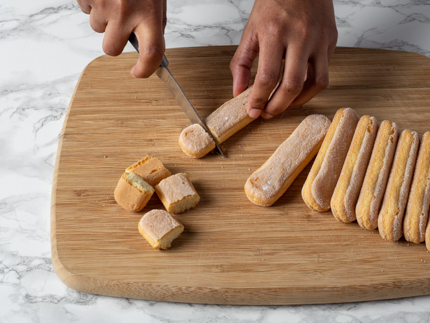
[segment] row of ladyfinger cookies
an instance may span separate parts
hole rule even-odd
[[[122,175],[114,191],[114,196],[117,203],[127,210],[137,212],[142,211],[155,191],[168,212],[161,210],[153,210],[144,214],[139,222],[138,227],[139,232],[150,244],[155,249],[169,249],[172,241],[181,235],[185,227],[175,219],[170,213],[181,213],[195,207],[200,200],[200,198],[187,174],[183,173],[172,175],[170,171],[166,168],[157,157],[147,156],[126,169]]]
[[[359,119],[354,110],[346,108],[337,111],[332,123],[323,115],[312,115],[306,118],[293,133],[257,171],[252,174],[245,184],[246,195],[256,205],[271,206],[286,190],[311,159],[318,153],[302,190],[303,201],[312,209],[321,212],[331,210],[337,220],[347,223],[357,220],[360,226],[369,230],[378,228],[382,238],[391,241],[397,241],[404,235],[407,241],[418,243],[425,241],[430,250],[430,228],[427,224],[429,211],[430,197],[430,132],[424,133],[418,154],[419,138],[416,132],[406,129],[400,134],[396,123],[386,120],[380,123],[379,130],[376,118],[369,116],[363,116]]]

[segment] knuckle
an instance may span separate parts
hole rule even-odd
[[[262,98],[264,97],[257,96],[259,97],[250,97],[249,102],[250,107],[252,108],[259,109],[263,109],[266,104],[266,99]]]
[[[264,72],[257,73],[257,81],[259,85],[264,87],[265,88],[270,87],[274,87],[277,83],[278,76],[272,71],[262,71]]]
[[[286,79],[282,86],[283,90],[291,94],[296,95],[300,93],[303,87],[303,80],[297,77],[290,77]]]
[[[151,60],[161,60],[163,56],[164,52],[164,48],[161,47],[156,45],[147,45],[149,46],[145,46],[141,51],[141,55],[142,54],[147,58]]]
[[[327,88],[329,84],[329,78],[328,74],[326,74],[324,75],[318,76],[315,80],[315,84],[317,88],[322,90],[323,89]]]

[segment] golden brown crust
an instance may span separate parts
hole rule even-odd
[[[400,136],[385,193],[382,206],[378,218],[378,227],[381,237],[389,241],[398,241],[403,235],[403,218],[415,166],[419,143],[419,137],[416,132],[405,129]]]
[[[346,223],[354,222],[356,218],[355,210],[356,204],[364,178],[369,160],[370,158],[378,127],[376,118],[366,115],[361,117],[356,129],[338,181],[335,188],[331,201],[331,210],[334,216],[337,220]]]
[[[430,200],[430,132],[426,132],[422,138],[420,146],[415,170],[407,205],[404,222],[404,235],[406,240],[410,242],[419,243],[427,240],[426,231],[426,225],[430,235],[430,230],[427,225],[429,212]]]
[[[397,143],[399,130],[397,124],[388,120],[384,120],[380,125],[365,176],[356,207],[356,216],[358,224],[363,228],[370,230],[376,229],[378,225],[378,217],[380,208],[388,179]]]
[[[316,154],[318,151],[330,125],[330,120],[326,117],[322,115],[311,115],[304,119],[291,135],[283,142],[266,162],[248,178],[244,188],[248,199],[255,204],[263,206],[270,206],[282,196],[297,176]]]
[[[330,201],[343,165],[345,159],[358,121],[355,111],[350,108],[342,108],[337,111],[332,123],[324,140],[302,190],[302,197],[307,206],[313,210],[321,212],[330,210]]]
[[[145,192],[143,192],[136,187],[131,184],[125,177],[125,172],[121,177],[115,189],[114,193],[114,197],[117,203],[125,209],[129,211],[139,212],[144,208],[154,192],[154,190]]]
[[[140,176],[144,180],[152,186],[156,186],[160,181],[170,176],[171,173],[163,164],[157,157],[150,156],[146,156],[126,169],[126,172],[133,172]]]

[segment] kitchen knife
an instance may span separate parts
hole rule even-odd
[[[225,157],[221,149],[217,144],[215,140],[210,132],[180,87],[173,76],[168,68],[168,61],[164,54],[160,65],[156,71],[157,76],[164,82],[169,90],[173,95],[189,119],[193,124],[196,123],[202,126],[205,130],[211,137],[215,144],[216,150],[220,153],[222,157],[226,158]],[[139,46],[137,38],[135,34],[131,33],[129,40],[138,53],[139,51]]]

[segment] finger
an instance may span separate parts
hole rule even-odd
[[[95,9],[92,9],[90,15],[90,25],[93,30],[99,33],[103,33],[105,31],[107,23],[105,19],[102,18],[102,14],[101,16]]]
[[[260,116],[265,107],[270,95],[277,85],[279,78],[281,67],[284,51],[284,47],[281,45],[276,46],[265,44],[261,46],[258,64],[257,74],[254,83],[253,88],[248,103],[248,113],[251,118],[256,118]]]
[[[305,78],[308,62],[308,58],[307,49],[300,46],[294,46],[292,45],[288,47],[286,55],[284,73],[280,84],[272,96],[265,109],[262,115],[263,118],[268,119],[284,111],[301,92]]]
[[[258,53],[258,42],[256,38],[251,36],[245,32],[235,53],[230,63],[230,70],[232,74],[233,78],[233,97],[238,95],[248,88],[251,75],[251,69],[254,61]]]
[[[108,55],[112,56],[116,56],[120,55],[127,44],[129,37],[131,33],[131,29],[127,28],[124,24],[111,20],[107,24],[103,41],[103,51]]]
[[[160,16],[152,16],[142,24],[138,25],[134,31],[139,43],[139,58],[137,64],[132,68],[131,73],[134,77],[141,77],[146,78],[150,76],[154,73],[161,63],[165,48],[164,39],[162,29],[162,16],[160,11]]]
[[[328,86],[329,82],[329,78],[328,57],[323,52],[316,57],[311,58],[310,63],[308,69],[308,77],[301,92],[294,100],[289,106],[299,106],[304,104],[312,99],[316,95]]]
[[[163,0],[163,10],[162,23],[162,27],[163,33],[164,35],[164,31],[167,23],[167,0]]]
[[[90,14],[91,10],[91,7],[86,1],[82,0],[77,0],[77,2],[81,9],[81,11],[87,14]]]

